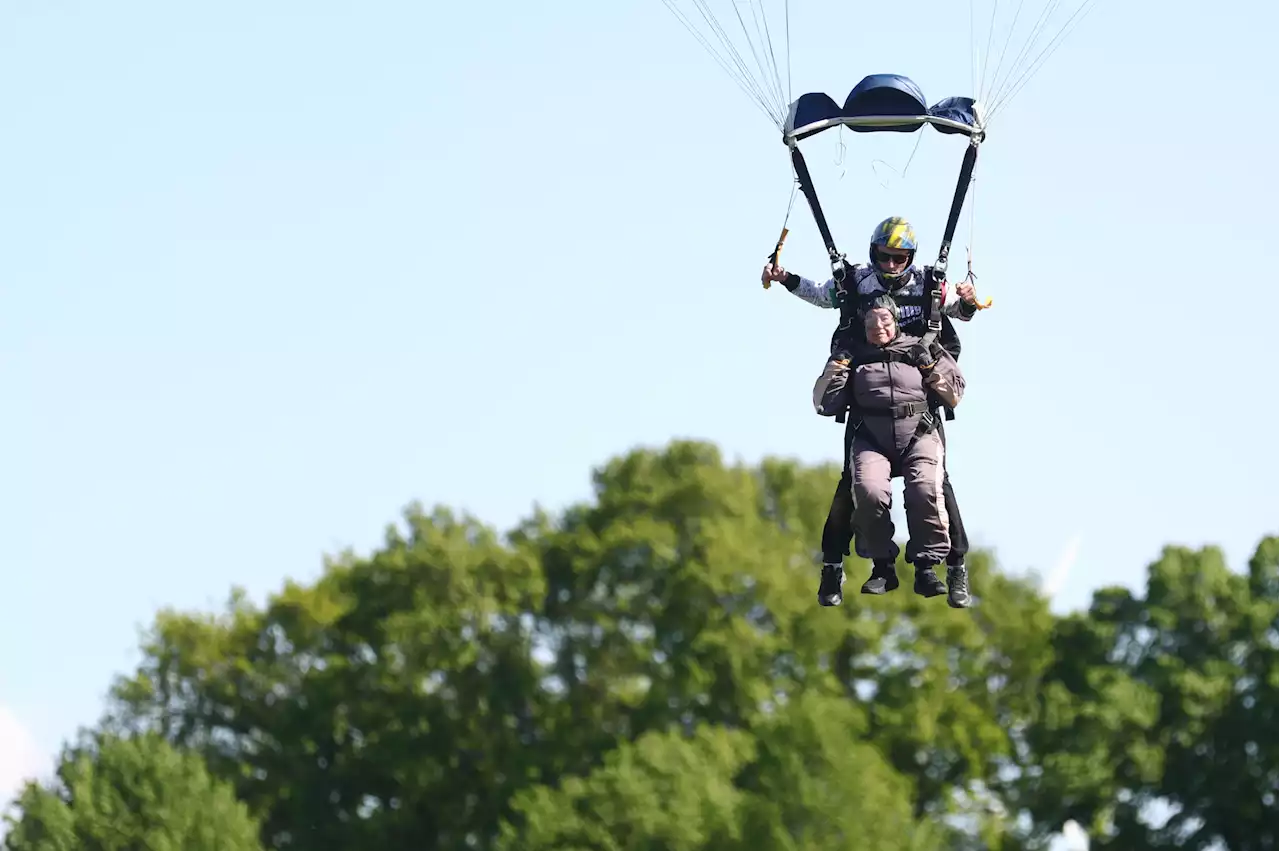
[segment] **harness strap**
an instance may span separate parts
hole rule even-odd
[[[935,431],[938,426],[937,420],[932,413],[926,411],[911,438],[902,450],[895,453],[897,457],[896,462],[877,439],[867,430],[863,429],[863,419],[860,419],[845,432],[849,445],[845,451],[851,451],[852,443],[855,435],[859,434],[881,453],[890,460],[890,472],[891,478],[903,475],[901,467],[901,460],[906,457],[919,439]],[[863,414],[863,409],[859,408],[858,412]]]
[[[863,416],[890,416],[894,419],[904,419],[929,413],[931,408],[928,402],[909,402],[886,406],[870,408],[866,406],[859,405],[857,409],[859,414]]]
[[[920,342],[927,349],[932,349],[943,328],[941,310],[942,294],[951,246],[976,164],[978,148],[984,136],[973,136],[963,158],[937,261],[923,274],[924,296],[906,296],[896,299],[902,305],[921,305],[925,330]],[[843,258],[837,251],[802,154],[794,144],[791,148],[792,159],[798,180],[812,211],[832,263],[833,276],[841,306],[841,320],[832,341],[850,327],[861,304],[859,299],[849,299],[844,283],[847,268]],[[954,419],[955,413],[949,406],[939,405],[947,421]],[[842,411],[835,416],[836,423],[846,423],[846,412]],[[853,426],[852,431],[858,431],[859,424]],[[930,413],[927,417],[932,424],[933,419]]]
[[[838,251],[820,203],[806,163],[802,153],[797,145],[790,145],[791,157],[800,188],[805,196],[828,253],[832,268],[833,277],[839,286],[843,281],[845,273],[844,257]]]
[[[889,363],[891,362],[912,365],[910,357],[905,353],[898,351],[882,352],[872,354],[866,354],[856,358],[851,361],[852,366],[859,366],[868,365],[874,363]]]
[[[953,197],[937,261],[934,266],[934,277],[940,281],[945,280],[946,271],[951,245],[976,164],[979,146],[982,140],[981,136],[973,136],[965,153]]]
[[[865,310],[866,306],[883,295],[889,295],[899,307],[910,306],[926,307],[928,303],[927,294],[918,295],[904,294],[898,294],[887,290],[869,294],[859,293],[857,298],[859,310]]]

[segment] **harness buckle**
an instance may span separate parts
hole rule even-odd
[[[936,429],[937,421],[935,416],[932,410],[926,410],[922,416],[918,424],[915,432],[917,437],[922,437],[931,433]]]

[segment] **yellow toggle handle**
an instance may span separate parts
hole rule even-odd
[[[769,258],[771,265],[776,267],[778,263],[778,259],[784,243],[789,231],[786,227],[783,227],[781,233],[774,250]],[[769,289],[771,285],[770,281],[766,280],[761,282],[765,290]]]

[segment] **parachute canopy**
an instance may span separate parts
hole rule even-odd
[[[915,132],[928,123],[941,133],[980,136],[983,132],[979,108],[972,97],[948,97],[929,107],[919,86],[909,78],[898,74],[874,74],[863,78],[846,97],[842,106],[824,92],[805,93],[792,103],[782,129],[785,142],[789,145],[833,127],[844,126],[855,132]]]
[[[813,40],[852,31],[887,34],[900,30],[900,22],[884,16],[884,9],[857,3],[825,4],[787,0],[662,0],[679,22],[770,119],[791,146],[796,140],[833,126],[845,126],[855,131],[914,131],[927,122],[940,131],[980,138],[1094,5],[1097,0],[1018,0],[1017,4],[995,0],[971,0],[967,3],[939,3],[931,13],[948,39],[957,34],[966,17],[969,31],[970,78],[967,93],[975,100],[948,98],[930,108],[913,80],[894,74],[874,75],[863,80],[840,108],[834,99],[819,92],[796,98],[792,93],[792,29],[805,45],[806,64],[824,65],[810,58],[819,42]],[[912,55],[937,54],[938,48],[928,41],[917,43]],[[802,77],[815,73],[814,68],[797,69]],[[974,100],[980,105],[975,123],[973,111]]]

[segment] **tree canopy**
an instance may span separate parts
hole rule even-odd
[[[45,787],[30,782],[18,801],[22,814],[4,839],[8,851],[261,851],[257,824],[228,782],[211,777],[198,753],[180,752],[155,735],[143,735],[122,739],[107,735],[92,737],[74,746],[65,748],[53,783]]]
[[[1088,611],[1056,618],[1033,580],[1004,572],[983,552],[970,556],[976,605],[960,612],[904,592],[821,610],[815,603],[817,544],[837,472],[778,459],[731,465],[709,444],[679,440],[659,449],[636,449],[594,471],[594,498],[555,514],[540,511],[506,534],[446,508],[410,507],[373,553],[332,558],[313,584],[290,582],[259,607],[236,592],[221,613],[162,612],[145,638],[142,664],[117,683],[100,732],[122,742],[163,742],[200,760],[248,808],[265,848],[533,851],[869,851],[1042,847],[1068,818],[1087,827],[1094,847],[1276,849],[1277,538],[1263,538],[1245,573],[1230,571],[1218,549],[1167,548],[1150,567],[1144,595],[1103,588]],[[42,792],[30,791],[21,801],[14,836],[51,818]],[[63,847],[11,844],[13,851]],[[1153,806],[1168,819],[1153,827]]]

